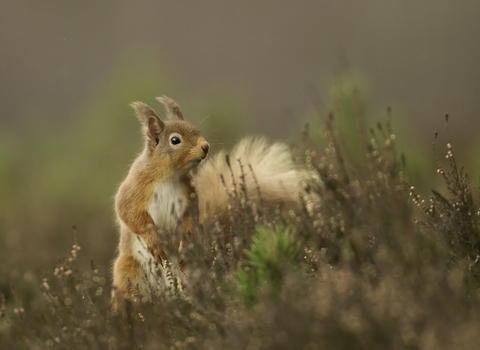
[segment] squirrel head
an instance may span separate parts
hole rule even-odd
[[[184,120],[183,114],[175,101],[165,96],[156,98],[165,106],[167,113],[167,120],[160,119],[153,109],[141,102],[135,102],[131,104],[137,117],[143,126],[146,143],[146,153],[150,163],[164,169],[170,169],[176,174],[186,173],[196,167],[208,155],[209,145],[199,130]]]

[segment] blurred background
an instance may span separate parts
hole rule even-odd
[[[436,179],[431,143],[434,132],[438,130],[444,135],[444,115],[449,112],[456,150],[474,178],[478,178],[480,142],[476,136],[480,123],[480,39],[480,2],[476,1],[345,1],[252,1],[230,2],[215,0],[201,2],[185,1],[19,1],[0,4],[0,280],[29,269],[50,268],[77,238],[84,250],[105,272],[113,258],[116,242],[112,205],[114,192],[142,144],[138,124],[127,104],[138,99],[164,113],[153,97],[165,94],[177,100],[189,121],[199,126],[215,149],[229,146],[242,135],[260,133],[291,143],[299,140],[304,123],[319,125],[318,120],[332,110],[336,116],[348,118],[351,99],[359,100],[367,120],[372,123],[385,118],[387,105],[393,107],[393,124],[401,150],[406,154],[410,180],[427,191]],[[446,144],[438,142],[443,153]]]

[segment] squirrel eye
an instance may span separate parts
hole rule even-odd
[[[177,136],[173,136],[171,139],[171,143],[174,145],[176,145],[180,143],[181,142],[179,138]]]

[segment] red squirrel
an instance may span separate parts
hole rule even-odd
[[[142,125],[145,139],[145,148],[132,164],[127,176],[120,186],[115,198],[115,208],[120,234],[118,254],[113,267],[113,287],[112,296],[114,307],[118,309],[123,297],[139,296],[150,299],[152,292],[160,293],[172,287],[169,280],[170,266],[162,246],[159,233],[177,232],[178,225],[183,226],[183,232],[188,233],[192,228],[192,198],[197,197],[200,221],[226,212],[229,198],[227,191],[236,191],[240,189],[229,187],[226,191],[221,179],[229,179],[232,172],[238,179],[242,172],[237,161],[227,164],[224,150],[220,152],[211,161],[201,165],[196,175],[192,177],[191,170],[199,166],[207,156],[210,146],[198,129],[185,121],[179,106],[170,98],[164,96],[157,98],[166,108],[166,120],[160,119],[156,112],[144,103],[136,102],[131,104],[136,116]],[[254,172],[254,176],[244,176],[250,202],[260,202],[258,187],[261,191],[262,203],[267,205],[279,202],[294,203],[301,188],[299,174],[294,165],[288,147],[282,143],[269,144],[264,137],[249,137],[241,140],[230,153],[230,159],[235,160],[239,159]]]

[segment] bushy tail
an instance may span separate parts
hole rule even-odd
[[[278,142],[270,144],[265,137],[260,136],[246,137],[238,142],[229,154],[223,150],[205,163],[194,177],[199,204],[200,221],[211,216],[226,214],[230,198],[240,198],[245,197],[250,201],[257,204],[273,205],[283,203],[288,206],[298,203],[298,194],[302,189],[301,183],[303,171],[297,169],[288,146],[283,143]]]

